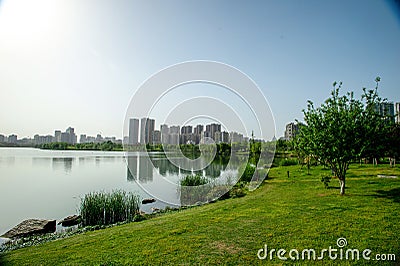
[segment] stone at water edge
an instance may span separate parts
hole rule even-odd
[[[142,204],[147,204],[152,203],[156,201],[156,199],[152,198],[146,198],[148,199],[143,199],[142,202]]]
[[[151,209],[153,213],[159,212],[161,210],[158,208],[152,207]]]
[[[56,220],[33,219],[27,219],[29,220],[25,220],[2,235],[2,237],[10,238],[11,239],[21,237],[32,236],[30,235],[49,233],[55,232],[56,228]]]
[[[59,222],[58,223],[65,227],[73,226],[78,224],[81,223],[81,216],[79,215],[70,215],[72,216],[68,216]]]

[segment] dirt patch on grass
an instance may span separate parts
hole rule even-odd
[[[238,247],[233,244],[228,244],[224,242],[220,241],[216,241],[216,242],[211,243],[212,247],[217,251],[219,251],[225,253],[232,254],[236,254],[243,250],[243,248]]]

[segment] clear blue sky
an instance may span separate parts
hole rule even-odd
[[[333,81],[344,81],[344,90],[353,90],[359,96],[362,87],[374,87],[373,79],[378,75],[382,78],[380,94],[392,101],[399,101],[400,75],[400,16],[398,10],[390,1],[238,1],[97,1],[59,0],[37,1],[1,0],[0,5],[0,134],[17,133],[19,138],[36,134],[53,134],[55,128],[64,130],[69,126],[73,126],[78,134],[84,133],[94,135],[100,132],[104,135],[122,137],[123,123],[125,113],[134,92],[149,76],[170,65],[189,60],[211,60],[226,63],[243,71],[257,83],[267,98],[275,118],[277,137],[283,135],[285,124],[296,119],[302,120],[302,110],[309,98],[318,104],[328,97]]]

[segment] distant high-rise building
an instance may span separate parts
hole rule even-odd
[[[176,145],[180,143],[180,126],[170,126],[169,131],[169,139],[168,143],[171,144]]]
[[[213,139],[215,140],[215,133],[217,132],[221,132],[221,124],[211,123],[213,124],[206,125],[206,132],[208,132],[208,133],[204,135],[207,135]]]
[[[182,126],[181,129],[181,134],[191,134],[192,132],[192,126],[188,126],[190,125],[186,126]]]
[[[400,123],[400,102],[396,102],[395,107],[396,123]]]
[[[298,131],[298,124],[296,124],[292,122],[286,125],[285,135],[285,139],[288,140],[292,140],[296,135]]]
[[[169,133],[174,134],[179,134],[180,130],[180,126],[171,126],[169,129]]]
[[[243,142],[243,134],[241,134],[237,132],[230,132],[230,137],[229,135],[230,141],[230,142],[235,143],[239,143]]]
[[[18,135],[13,134],[11,135],[9,135],[8,138],[8,142],[14,144],[16,144],[18,139],[17,136]]]
[[[34,136],[33,143],[37,145],[43,144],[50,143],[54,141],[54,137],[50,135],[42,136],[41,136],[37,134],[35,135]]]
[[[188,125],[184,126],[181,127],[180,143],[183,144],[190,144],[195,143],[194,137],[192,131],[192,126]]]
[[[224,130],[221,134],[221,142],[225,143],[229,143],[229,133],[225,131]]]
[[[103,141],[103,136],[102,138],[101,134],[97,134],[96,139],[96,141],[94,142],[98,143],[102,143]]]
[[[60,142],[63,142],[70,143],[70,134],[66,132],[62,132],[60,138]]]
[[[129,121],[129,144],[138,144],[138,140],[139,124],[139,120],[134,118],[131,118]]]
[[[161,133],[168,134],[169,132],[169,126],[165,124],[161,124],[163,125],[160,125],[160,129]]]
[[[72,144],[76,144],[77,140],[77,136],[75,135],[74,128],[70,127],[69,126],[66,130],[66,132],[69,136],[67,143]]]
[[[192,138],[194,143],[197,144],[199,144],[201,140],[204,127],[203,125],[199,124],[197,125],[195,125],[197,126],[193,128],[193,134]]]
[[[5,142],[5,136],[1,134],[0,135],[0,142]]]
[[[376,104],[375,106],[375,109],[379,115],[383,116],[393,122],[395,122],[395,117],[394,106],[393,102],[387,102],[385,103]]]
[[[86,138],[86,142],[89,143],[95,143],[96,142],[96,138],[93,136],[87,136]]]
[[[162,124],[161,126],[160,124],[161,139],[161,143],[166,144],[170,144],[169,137],[170,137],[169,134],[169,129],[168,125],[164,124]]]
[[[155,128],[155,119],[143,118],[141,120],[141,128],[140,143],[143,144],[152,144],[154,130]]]
[[[80,137],[79,143],[87,143],[87,139],[86,134],[81,134]]]
[[[61,131],[59,130],[55,130],[55,134],[54,139],[55,142],[61,142]]]
[[[155,144],[161,144],[161,131],[157,130],[156,129],[153,133],[153,138],[152,143]]]
[[[203,132],[204,126],[199,124],[200,125],[196,125],[195,129],[194,127],[194,132],[195,134],[199,134],[199,135]]]

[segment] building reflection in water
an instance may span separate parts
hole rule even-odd
[[[127,161],[128,161],[127,174],[127,180],[130,181],[135,181],[137,178],[137,172],[138,156],[128,156]]]
[[[209,177],[219,177],[223,171],[228,170],[227,167],[229,161],[221,160],[220,158],[216,158],[213,162],[203,169],[198,171],[186,170],[177,166],[169,161],[168,158],[162,157],[152,157],[136,155],[129,155],[127,161],[128,161],[127,174],[127,181],[138,181],[142,183],[153,182],[153,170],[157,171],[159,175],[166,177],[173,175],[177,176],[194,174],[198,174]],[[231,169],[232,167],[236,170],[243,161],[237,159],[232,161],[231,160]],[[174,161],[179,164],[179,160]],[[182,159],[182,164],[184,163]]]
[[[152,162],[151,159],[146,156],[128,156],[127,178],[128,181],[138,181],[142,183],[152,182],[153,180],[153,169],[154,167]]]
[[[144,157],[139,157],[139,172],[138,177],[140,182],[144,183],[153,181],[153,170],[154,166],[153,166],[152,162],[148,156],[142,156]]]
[[[70,173],[72,169],[72,166],[74,158],[52,158],[52,164],[53,170],[54,170],[65,169],[63,170],[67,173]]]

